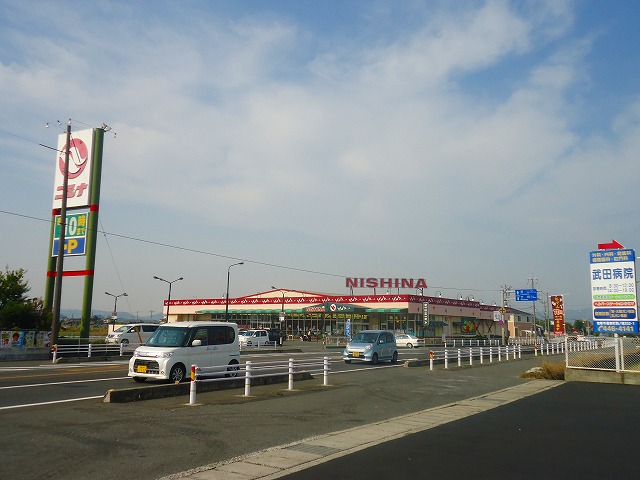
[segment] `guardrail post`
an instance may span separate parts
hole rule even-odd
[[[431,349],[429,353],[430,366],[430,370],[433,370],[434,358],[434,353]]]
[[[288,375],[288,390],[293,390],[293,386],[294,366],[294,360],[293,358],[289,358]]]
[[[189,405],[195,405],[196,401],[196,365],[191,365],[190,380],[190,396]]]
[[[457,352],[458,356],[457,354],[458,360],[458,367],[461,367],[461,350],[462,349],[458,348]]]
[[[52,363],[56,363],[57,357],[57,344],[54,344],[52,348],[53,355],[52,359]]]
[[[489,362],[492,363],[493,363],[493,349],[491,345],[489,348]]]
[[[501,346],[498,346],[498,361],[500,362],[502,361],[501,352]]]
[[[518,358],[521,359],[522,357],[522,349],[520,344],[518,347]]]
[[[119,353],[120,351],[119,355],[122,356],[124,355],[124,347],[123,343],[120,343],[119,346]]]
[[[483,364],[483,348],[485,347],[480,347],[480,358],[479,356],[480,360],[480,364]]]
[[[328,380],[328,376],[330,368],[329,359],[328,355],[324,357],[323,366],[323,375],[324,373],[323,383],[324,387],[329,385]]]
[[[473,349],[471,348],[469,348],[469,356],[470,354],[469,361],[469,365],[472,366],[473,364]]]
[[[619,336],[618,334],[614,334],[614,347],[616,368],[616,372],[620,372],[621,371],[620,350],[620,341]]]
[[[448,369],[448,352],[446,348],[444,351],[444,368],[447,369]]]
[[[534,356],[538,357],[538,345],[536,344],[534,344]]]
[[[246,361],[245,364],[245,391],[244,396],[248,397],[249,395],[250,397],[251,383],[251,361]]]
[[[88,357],[90,358],[92,355],[92,345],[90,342],[88,345]]]

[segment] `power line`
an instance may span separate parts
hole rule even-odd
[[[300,268],[282,265],[237,257],[196,249],[150,240],[135,237],[128,235],[113,233],[102,230],[96,230],[97,233],[139,242],[178,250],[237,261],[242,261],[259,265],[313,274],[336,277],[343,278],[347,278],[347,276],[343,275]],[[0,213],[43,222],[50,222],[50,220],[4,210],[0,210]]]

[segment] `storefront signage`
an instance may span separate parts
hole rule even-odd
[[[633,249],[609,249],[590,252],[591,289],[594,332],[611,333],[639,333],[637,313],[637,299],[635,275],[635,253]]]
[[[346,288],[391,288],[416,289],[421,288],[426,289],[427,287],[426,279],[396,278],[364,278],[348,277],[346,280]]]
[[[90,184],[92,163],[93,139],[93,128],[72,133],[69,148],[69,161],[68,182],[66,195],[68,208],[90,206]],[[56,157],[55,180],[53,198],[53,209],[61,208],[64,194],[64,183],[66,144],[66,133],[58,136],[58,145]]]
[[[355,307],[349,304],[329,303],[323,303],[325,304],[310,306],[303,309],[305,312],[312,313],[351,313],[355,311]]]
[[[557,335],[565,335],[565,316],[563,300],[563,295],[553,295],[550,297],[553,314],[553,333]]]

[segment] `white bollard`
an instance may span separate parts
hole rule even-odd
[[[469,356],[470,354],[469,361],[469,365],[472,366],[473,364],[473,350],[471,347],[469,350]]]
[[[461,365],[461,349],[459,349],[457,350],[458,356],[458,367],[461,367],[462,363]]]
[[[483,364],[483,348],[485,347],[480,347],[480,364]]]
[[[246,361],[245,366],[245,391],[244,396],[248,397],[249,395],[250,397],[251,383],[251,366],[252,362],[250,361]]]
[[[53,346],[53,352],[52,363],[56,363],[57,357],[57,344],[56,344],[54,345]]]
[[[323,364],[324,362],[323,375],[324,373],[323,383],[324,387],[329,385],[328,380],[329,368],[330,370],[329,361],[329,357],[325,356]]]
[[[505,348],[505,351],[506,361],[509,361],[509,348],[508,344]]]
[[[294,359],[290,357],[289,361],[288,374],[288,390],[293,390],[293,386],[294,366]]]
[[[502,361],[501,354],[501,346],[498,346],[498,361],[500,362]]]
[[[444,353],[444,368],[447,369],[448,369],[448,352],[445,348]]]
[[[522,357],[522,352],[521,345],[519,345],[518,348],[518,358],[521,359]]]
[[[90,358],[92,355],[92,345],[90,342],[88,345],[88,357]]]
[[[489,362],[492,363],[493,363],[493,348],[491,345],[489,348]]]
[[[196,401],[196,365],[191,365],[191,370],[190,391],[190,398],[189,405],[195,405]]]

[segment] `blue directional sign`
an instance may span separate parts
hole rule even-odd
[[[525,289],[521,290],[515,290],[516,296],[516,301],[529,301],[533,302],[538,300],[537,295],[537,290],[535,289]]]

